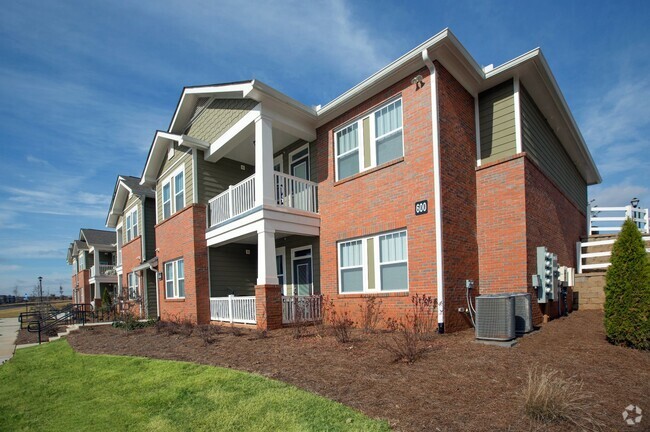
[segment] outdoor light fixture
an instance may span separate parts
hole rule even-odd
[[[416,89],[418,89],[422,87],[423,85],[423,79],[422,75],[416,75],[411,81],[411,83],[416,85]]]
[[[637,208],[638,205],[640,201],[639,199],[635,197],[630,202],[633,208]]]

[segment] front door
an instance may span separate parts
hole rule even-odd
[[[294,286],[294,295],[301,296],[306,296],[311,295],[312,291],[312,282],[313,284],[311,266],[312,268],[311,258],[301,258],[293,262]]]

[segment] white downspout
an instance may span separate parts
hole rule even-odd
[[[445,303],[444,296],[444,265],[442,245],[443,236],[442,227],[442,210],[441,187],[440,159],[439,118],[438,107],[436,71],[433,61],[429,57],[427,49],[422,50],[422,59],[430,72],[431,84],[431,110],[433,153],[434,195],[435,234],[436,236],[436,277],[438,308],[438,329],[439,333],[444,333],[444,307]]]

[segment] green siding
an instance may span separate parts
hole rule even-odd
[[[520,94],[521,106],[522,136],[522,148],[537,164],[544,173],[557,184],[560,189],[581,209],[587,209],[587,186],[585,181],[541,112],[522,85]]]
[[[292,254],[292,249],[308,246],[312,246],[312,259],[313,281],[314,293],[320,293],[320,252],[319,237],[288,236],[288,237],[276,239],[276,248],[285,247],[286,259],[286,284],[289,285],[293,284],[293,266],[291,258]]]
[[[146,258],[148,260],[155,257],[156,242],[155,241],[155,200],[152,198],[146,198],[145,201],[143,216],[144,221],[143,232],[145,240]]]
[[[231,185],[237,184],[254,173],[254,167],[250,165],[235,161],[224,157],[215,163],[205,161],[203,151],[197,150],[197,154],[198,198],[198,203],[207,204],[209,200],[223,192]],[[245,169],[241,169],[242,164]]]
[[[257,245],[235,244],[234,243],[218,247],[209,247],[210,281],[211,297],[224,297],[232,294],[240,296],[251,296],[255,295],[255,286],[257,278]],[[246,254],[246,250],[250,251],[249,255]]]
[[[157,318],[157,301],[156,278],[156,273],[150,270],[146,270],[145,273],[146,299],[146,311],[145,311],[147,319],[153,319]]]
[[[510,80],[484,92],[479,95],[480,142],[481,146],[481,159],[483,163],[487,163],[500,160],[516,154],[516,138],[514,96],[513,80]]]
[[[192,157],[192,150],[183,146],[174,145],[175,150],[174,155],[170,160],[166,158],[159,172],[156,184],[157,219],[158,223],[163,222],[162,213],[162,187],[163,183],[169,176],[173,172],[180,167],[184,166],[185,192],[185,207],[193,203],[193,180]]]
[[[187,128],[185,132],[188,135],[206,142],[212,143],[226,131],[242,118],[253,108],[257,105],[257,102],[249,99],[215,99],[209,104],[207,108],[203,109],[194,120]]]

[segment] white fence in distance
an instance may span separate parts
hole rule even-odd
[[[648,209],[635,208],[631,205],[623,207],[602,207],[594,206],[589,209],[588,214],[589,235],[602,234],[615,234],[619,232],[624,221],[629,218],[633,221],[642,233],[650,234],[650,228],[649,213]]]
[[[603,263],[596,263],[586,264],[585,261],[590,258],[609,257],[611,256],[611,250],[600,252],[583,252],[583,249],[590,247],[609,245],[613,245],[617,239],[608,239],[604,240],[599,240],[584,242],[576,242],[577,264],[577,273],[583,273],[584,270],[605,270],[612,264],[608,261]],[[643,239],[646,243],[650,242],[650,236],[644,236]],[[646,247],[646,252],[650,253],[650,247]]]
[[[238,296],[230,295],[227,297],[210,297],[210,308],[211,320],[233,323],[256,324],[256,300],[254,296]]]

